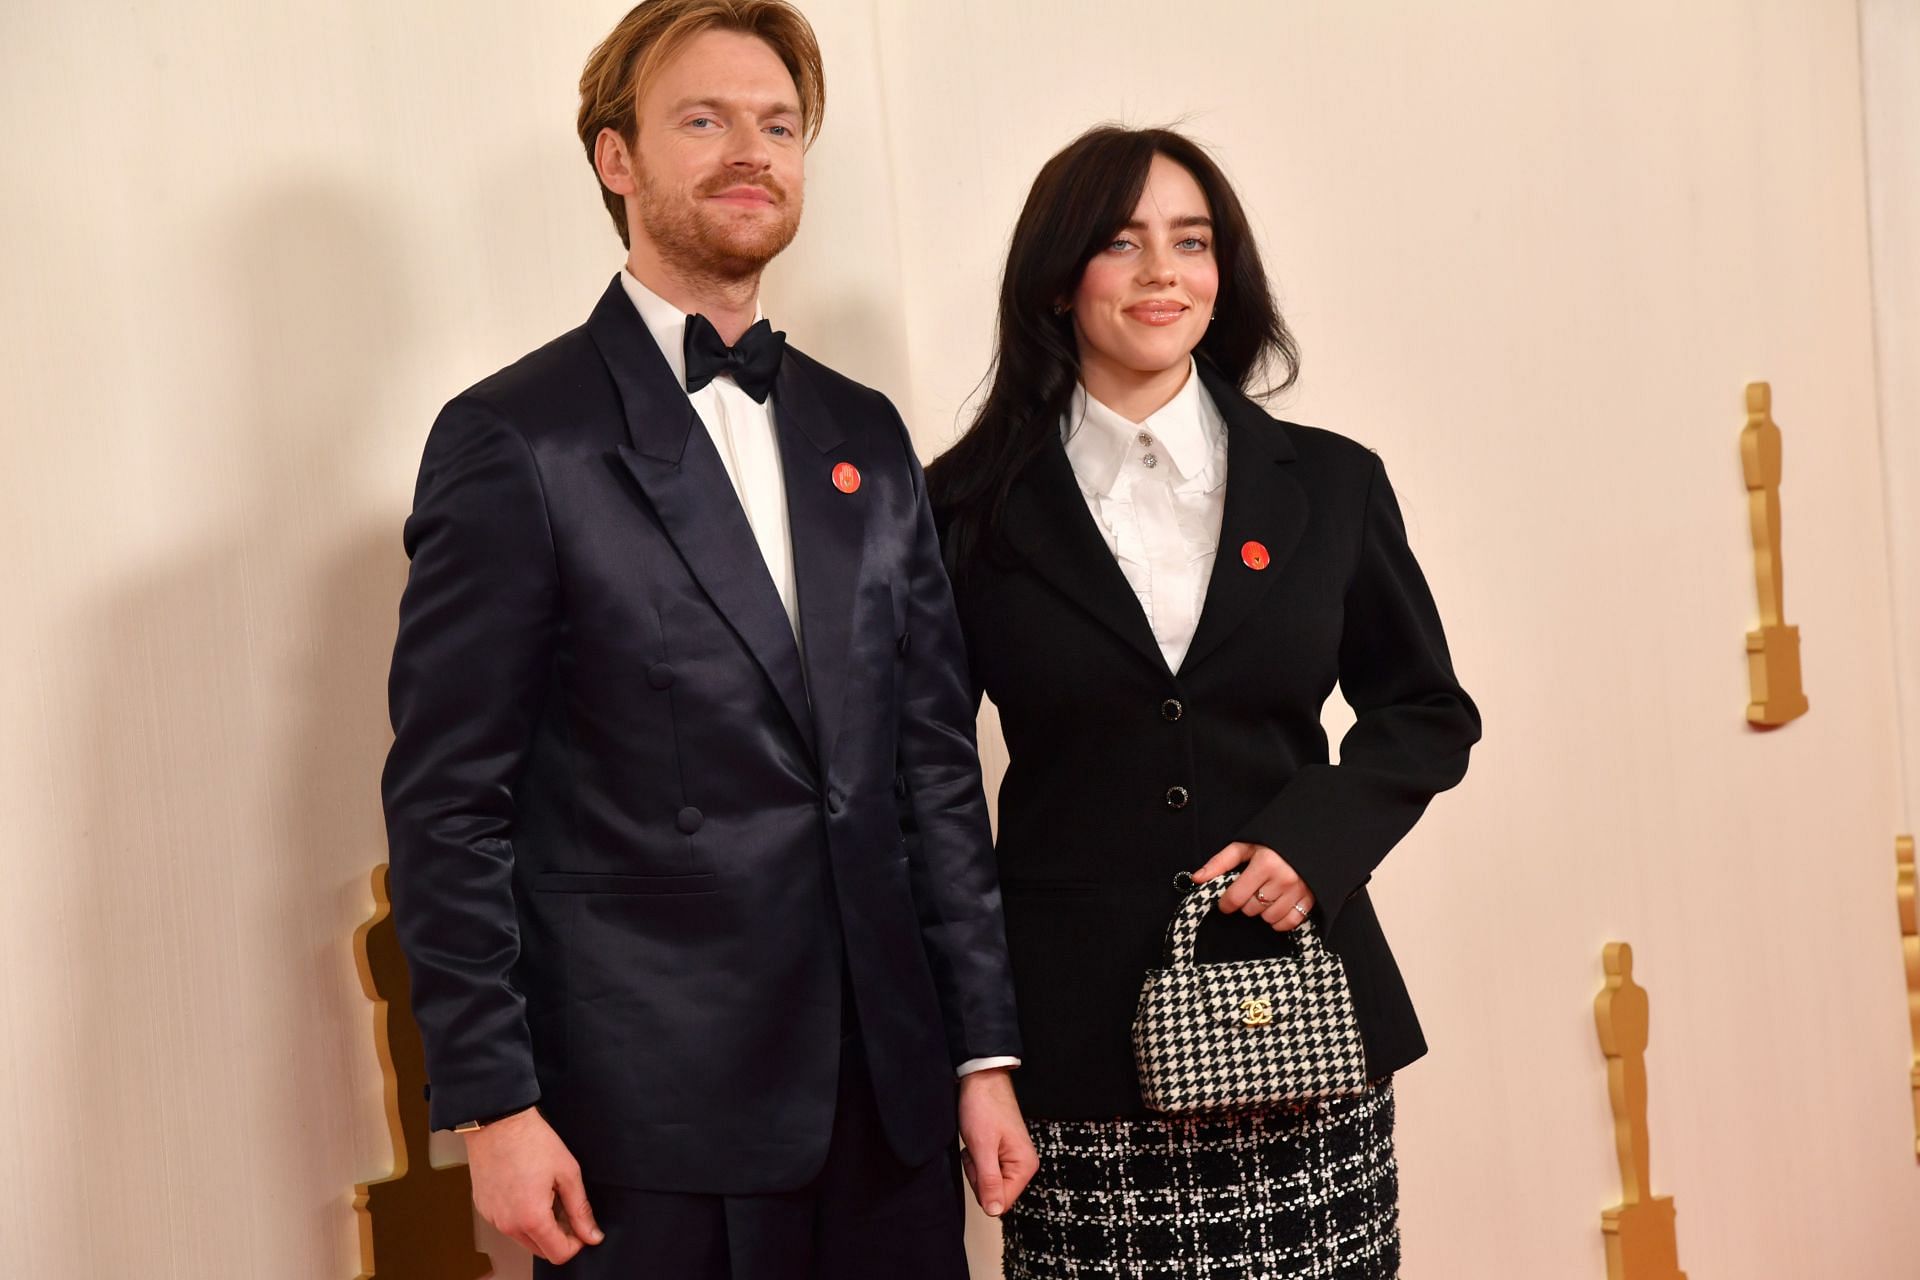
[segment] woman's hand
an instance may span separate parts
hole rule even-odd
[[[1237,841],[1226,846],[1193,875],[1194,882],[1202,884],[1245,864],[1239,879],[1223,894],[1219,905],[1223,912],[1258,916],[1278,932],[1291,931],[1307,918],[1316,903],[1312,892],[1289,864],[1270,847]]]

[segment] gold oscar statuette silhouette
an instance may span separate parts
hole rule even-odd
[[[1615,1139],[1623,1189],[1622,1203],[1602,1212],[1602,1228],[1605,1238],[1609,1280],[1686,1280],[1678,1265],[1675,1206],[1670,1197],[1652,1197],[1647,1113],[1648,1091],[1645,1055],[1649,1040],[1650,1014],[1647,991],[1632,981],[1632,949],[1625,942],[1609,942],[1602,951],[1606,982],[1594,1003],[1600,1045],[1607,1059],[1610,1099],[1615,1122]]]
[[[1782,476],[1781,431],[1772,419],[1770,384],[1756,381],[1746,386],[1747,418],[1740,444],[1748,498],[1760,619],[1759,629],[1746,634],[1750,687],[1747,721],[1756,726],[1777,728],[1805,713],[1809,705],[1802,688],[1799,628],[1785,624],[1779,488]]]
[[[1916,902],[1916,875],[1915,842],[1913,836],[1900,836],[1896,838],[1897,897],[1908,998],[1908,1009],[1913,1052],[1910,1074],[1915,1123],[1915,1158],[1920,1160],[1920,917],[1920,908]]]
[[[394,1151],[393,1176],[356,1186],[355,1202],[361,1245],[361,1280],[480,1280],[493,1272],[490,1258],[475,1248],[470,1176],[465,1165],[436,1168],[430,1163],[426,1074],[422,1041],[410,1013],[408,974],[391,914],[387,869],[383,862],[371,874],[376,913],[356,931],[355,953],[363,988],[376,1005],[376,1039],[385,1078],[385,1104]]]

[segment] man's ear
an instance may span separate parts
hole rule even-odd
[[[615,129],[608,127],[601,130],[595,140],[594,161],[601,183],[615,194],[626,196],[637,193],[637,176],[633,155],[625,140]]]

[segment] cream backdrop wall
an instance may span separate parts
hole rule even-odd
[[[1489,733],[1463,789],[1444,798],[1377,877],[1378,897],[1435,1050],[1400,1080],[1407,1275],[1565,1279],[1604,1275],[1597,1218],[1619,1193],[1591,1011],[1603,941],[1630,939],[1653,1002],[1653,1179],[1678,1199],[1682,1260],[1694,1277],[1900,1277],[1920,1271],[1920,1216],[1888,849],[1901,818],[1895,673],[1920,682],[1910,645],[1894,649],[1888,532],[1912,527],[1912,487],[1888,521],[1878,433],[1858,17],[1848,0],[1413,3],[805,0],[828,52],[831,100],[801,239],[769,279],[767,309],[802,346],[896,395],[929,457],[948,442],[988,359],[994,280],[1006,235],[1036,165],[1088,123],[1177,121],[1216,146],[1253,210],[1306,365],[1284,413],[1356,436],[1384,454]],[[10,911],[0,937],[0,1256],[23,1275],[344,1278],[356,1268],[350,1186],[388,1168],[370,1020],[347,949],[383,846],[375,786],[386,737],[382,683],[404,563],[397,538],[426,424],[447,395],[582,318],[620,256],[570,130],[579,62],[625,6],[619,0],[254,6],[199,0],[88,7],[19,0],[0,9],[0,228],[13,253],[0,318],[6,453],[0,472],[0,714]],[[1811,715],[1773,735],[1746,730],[1742,635],[1755,613],[1736,438],[1746,380],[1770,378],[1785,431],[1787,613],[1803,630]],[[1912,191],[1911,149],[1881,147],[1875,161]],[[990,1225],[976,1220],[977,1275],[992,1275]],[[487,1233],[508,1277],[527,1261]]]
[[[1914,427],[1920,420],[1920,203],[1920,6],[1904,0],[1861,0],[1861,38],[1869,175],[1869,197],[1882,447],[1887,471],[1890,564],[1896,640],[1907,654],[1920,644],[1920,434]],[[1920,672],[1910,662],[1897,671],[1901,710],[1907,831],[1920,811]]]

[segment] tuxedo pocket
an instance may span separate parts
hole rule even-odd
[[[908,654],[910,643],[908,624],[908,602],[902,588],[898,582],[889,580],[889,595],[892,608],[891,616],[892,630],[898,655],[903,658]]]
[[[677,875],[640,875],[593,873],[545,872],[535,875],[534,887],[537,892],[553,893],[637,895],[683,895],[712,893],[718,890],[718,876],[714,872]]]

